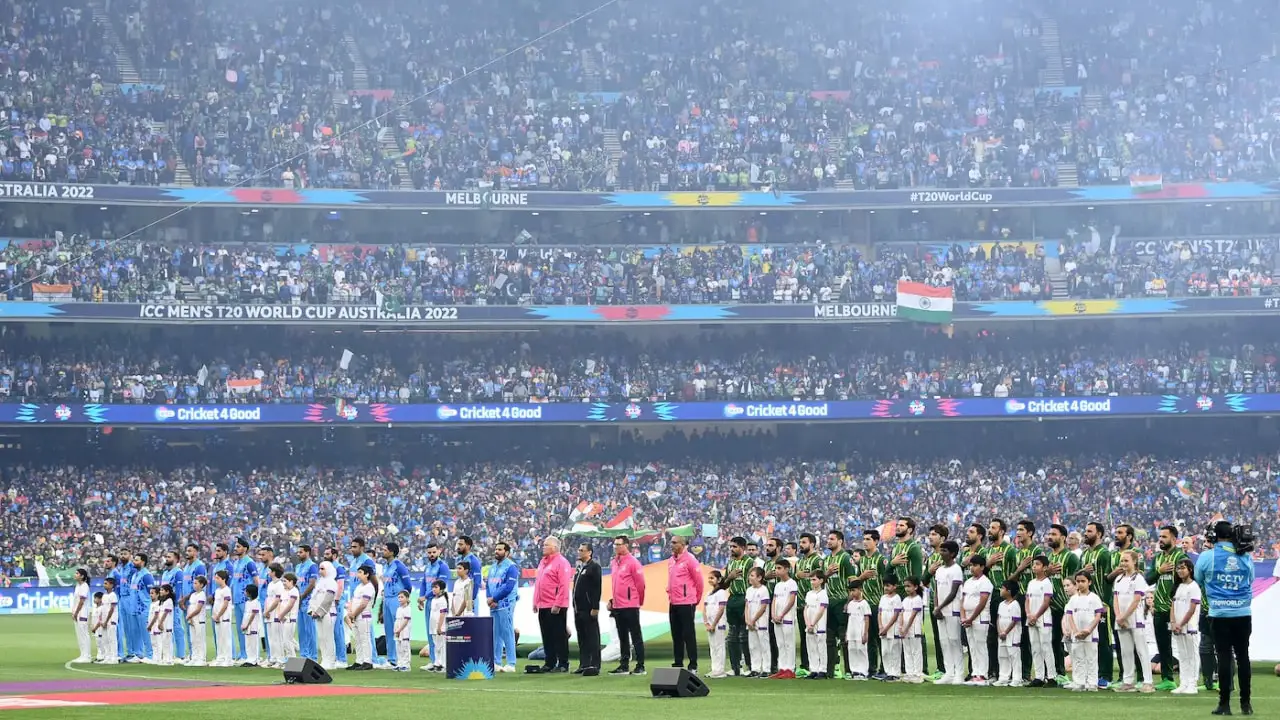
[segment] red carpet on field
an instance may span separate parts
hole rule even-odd
[[[34,704],[48,703],[55,708],[60,703],[107,705],[128,705],[162,703],[181,703],[321,697],[375,695],[412,694],[426,692],[418,689],[391,689],[328,685],[270,685],[266,686],[223,686],[145,690],[130,690],[22,695],[18,697]],[[0,703],[0,710],[6,706]]]

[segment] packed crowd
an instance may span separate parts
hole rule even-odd
[[[0,399],[16,402],[65,402],[177,404],[302,402],[413,403],[649,401],[801,399],[817,400],[1115,395],[1264,393],[1280,391],[1280,375],[1274,346],[1254,344],[1247,324],[1218,337],[1105,331],[1030,333],[931,334],[895,327],[834,337],[819,328],[688,334],[648,340],[564,332],[445,339],[415,335],[367,335],[355,338],[302,331],[205,329],[155,338],[114,334],[44,338],[10,329],[0,339]]]
[[[901,438],[864,451],[842,439],[804,459],[786,453],[795,441],[759,434],[721,435],[709,432],[598,449],[594,461],[565,446],[560,461],[515,445],[504,451],[486,443],[489,458],[451,462],[447,449],[437,449],[422,463],[354,460],[348,465],[288,462],[282,457],[269,466],[226,469],[232,455],[210,456],[198,464],[171,468],[90,464],[13,464],[0,482],[0,544],[9,573],[33,558],[50,567],[94,565],[107,549],[126,548],[160,557],[163,551],[195,541],[206,547],[242,535],[280,549],[304,544],[345,547],[352,535],[398,542],[419,570],[429,543],[447,546],[464,533],[489,550],[499,539],[512,543],[516,560],[527,567],[536,563],[542,538],[581,521],[602,526],[626,508],[633,508],[635,528],[662,532],[692,523],[717,525],[716,535],[694,543],[704,563],[722,563],[733,535],[791,537],[812,528],[875,529],[902,513],[960,529],[974,520],[1029,517],[1081,529],[1087,521],[1133,524],[1146,548],[1159,525],[1174,524],[1196,535],[1215,512],[1252,524],[1267,555],[1280,534],[1274,509],[1278,500],[1274,456],[1230,451],[1198,451],[1193,440],[1169,453],[1114,452],[1095,441],[1096,451],[1037,454],[1050,445],[1027,445],[1029,454],[985,453],[966,458],[935,447],[913,448]],[[1125,447],[1121,428],[1110,445]],[[570,516],[581,503],[589,504],[584,514]]]
[[[87,5],[34,3],[1,0],[0,22],[6,30],[4,47],[0,49],[0,106],[5,110],[0,136],[0,179],[26,181],[153,184],[173,182],[177,148],[165,123],[164,101],[152,87],[119,84],[118,63]]]
[[[1122,183],[1139,174],[1163,174],[1168,181],[1259,178],[1274,176],[1272,82],[1254,68],[1269,49],[1274,8],[1145,2],[1122,12],[1095,1],[1053,11],[1062,41],[1056,58],[1040,42],[1042,20],[1010,4],[972,0],[943,7],[857,7],[824,2],[793,8],[783,25],[769,3],[710,2],[691,12],[674,0],[642,5],[563,0],[553,6],[529,1],[460,9],[443,3],[425,11],[398,0],[301,8],[227,0],[217,7],[174,5],[148,0],[115,0],[109,19],[125,58],[148,82],[119,90],[110,86],[117,64],[86,8],[6,4],[17,32],[8,68],[25,135],[42,137],[41,118],[56,118],[50,142],[76,161],[16,163],[13,170],[68,180],[168,182],[179,154],[197,182],[322,187],[406,187],[456,189],[490,186],[581,190],[746,188],[779,183],[793,190],[844,187],[1054,185],[1060,164],[1076,162],[1081,183]],[[1065,62],[1061,87],[1040,75]]]
[[[113,243],[73,237],[57,242],[10,243],[0,254],[0,279],[10,299],[35,299],[35,284],[67,286],[72,301],[361,304],[373,305],[379,295],[400,305],[541,304],[670,304],[894,301],[898,279],[913,278],[953,286],[958,300],[1037,299],[1048,296],[1041,259],[1023,250],[988,254],[979,248],[973,253],[886,252],[872,260],[850,244],[807,244],[627,247],[521,248],[438,246],[288,246],[254,245],[185,246],[143,242]]]
[[[1206,253],[1195,241],[1173,242],[1167,248],[1158,243],[1125,242],[1117,251],[1104,252],[1088,243],[1076,242],[1064,244],[1061,259],[1069,294],[1076,298],[1221,296],[1256,296],[1273,294],[1277,255],[1274,242],[1261,247],[1242,246],[1239,250]],[[1140,255],[1136,250],[1155,247],[1155,254]]]

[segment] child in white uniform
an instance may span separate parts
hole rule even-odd
[[[148,610],[148,616],[146,628],[150,636],[151,644],[157,661],[159,657],[162,631],[159,621],[162,609],[158,586],[153,585],[149,591],[151,600]],[[144,658],[144,662],[150,664],[156,661],[150,658]]]
[[[723,584],[723,573],[718,570],[711,570],[708,582],[711,592],[704,598],[703,615],[710,649],[711,667],[710,678],[717,679],[726,677],[725,665],[727,632],[726,608],[727,604],[727,594]]]
[[[810,650],[809,665],[810,677],[816,675],[820,678],[826,678],[828,674],[826,651],[827,615],[829,598],[825,589],[825,577],[816,572],[810,580],[811,588],[804,598],[804,617],[806,637],[806,647]]]
[[[395,671],[406,672],[410,670],[409,664],[411,655],[412,613],[409,603],[411,593],[407,590],[401,590],[397,595],[398,605],[395,616],[394,634],[397,645],[397,663],[395,667]]]
[[[1052,648],[1053,616],[1051,609],[1051,604],[1054,593],[1053,582],[1047,575],[1049,561],[1047,556],[1038,556],[1033,559],[1031,566],[1033,577],[1028,583],[1025,599],[1027,635],[1032,663],[1032,680],[1046,681],[1056,677],[1055,659]],[[1021,664],[1021,655],[1017,661]]]
[[[849,671],[855,679],[865,680],[869,674],[869,653],[868,649],[870,629],[871,609],[868,602],[864,599],[861,582],[855,580],[850,586],[850,598],[846,605],[848,618],[846,630],[846,642],[849,658]]]
[[[880,648],[883,671],[889,681],[895,681],[903,675],[901,631],[900,623],[902,608],[902,600],[897,596],[897,580],[891,576],[883,580],[883,593],[877,610],[880,634]]]
[[[100,629],[103,634],[101,641],[106,647],[103,657],[104,664],[115,664],[119,662],[117,642],[117,628],[119,621],[119,601],[116,592],[116,581],[112,578],[108,578],[104,581],[103,610],[103,620]]]
[[[190,634],[190,657],[187,666],[204,666],[207,660],[206,617],[207,598],[206,591],[207,581],[204,576],[196,576],[193,580],[193,591],[188,599],[186,611],[186,616]]]
[[[1199,630],[1202,590],[1194,579],[1194,564],[1189,558],[1182,558],[1174,569],[1177,583],[1170,615],[1170,628],[1178,653],[1180,664],[1179,686],[1171,692],[1177,694],[1197,694],[1200,671],[1199,649],[1201,640]]]
[[[282,630],[282,624],[279,619],[283,594],[283,566],[273,562],[269,567],[270,580],[265,586],[265,597],[261,598],[264,631],[267,639],[267,656],[263,664],[269,667],[273,667],[282,662],[284,646],[281,638]]]
[[[229,573],[225,570],[220,570],[214,573],[214,581],[215,587],[212,618],[214,625],[216,656],[211,666],[220,667],[231,667],[233,663],[232,656],[233,615],[232,606],[232,593],[228,584],[229,580]]]
[[[171,585],[166,584],[161,586],[159,593],[161,607],[158,619],[159,631],[158,644],[152,644],[156,654],[156,664],[163,666],[172,666],[174,653],[174,591]]]
[[[768,588],[763,585],[764,574],[760,568],[750,568],[748,575],[749,586],[746,592],[746,605],[745,614],[748,636],[749,677],[768,677],[771,658],[768,641],[769,613],[771,600]]]
[[[1121,556],[1120,563],[1121,575],[1115,581],[1113,587],[1113,605],[1120,644],[1120,656],[1122,660],[1123,674],[1122,683],[1114,688],[1117,692],[1134,692],[1136,666],[1141,666],[1143,681],[1141,693],[1154,693],[1153,678],[1145,634],[1147,619],[1147,597],[1149,588],[1144,577],[1137,570],[1138,557],[1135,551],[1125,551]]]
[[[95,592],[93,596],[94,607],[92,613],[91,628],[95,638],[96,650],[94,657],[94,662],[101,663],[105,660],[104,630],[106,617],[105,608],[103,604],[104,592]]]
[[[455,617],[469,617],[474,615],[473,600],[473,595],[472,591],[474,579],[470,577],[470,565],[464,561],[457,564],[457,573],[450,601],[451,615]]]
[[[902,599],[902,606],[899,635],[902,641],[902,651],[904,659],[904,682],[919,684],[924,682],[923,673],[923,649],[921,641],[923,634],[923,620],[925,608],[923,593],[924,588],[916,578],[908,578],[904,581],[905,595]]]
[[[793,679],[795,676],[798,605],[804,601],[799,598],[798,585],[790,576],[790,562],[784,558],[780,558],[775,565],[775,572],[778,577],[774,590],[771,607],[778,661],[778,674],[780,678]],[[770,649],[766,641],[766,650]]]
[[[942,543],[940,550],[944,563],[934,573],[938,594],[933,600],[933,611],[938,620],[938,639],[943,652],[945,675],[934,684],[957,685],[964,683],[964,661],[961,620],[962,589],[964,580],[964,570],[955,558],[959,551],[958,543],[949,540]]]
[[[1022,627],[1021,622],[1022,610],[1017,600],[1019,586],[1017,580],[1006,580],[1001,587],[1001,602],[997,610],[998,662],[998,678],[993,685],[999,687],[1023,687],[1023,672],[1021,650]]]
[[[254,585],[248,585],[245,590],[247,600],[244,606],[243,621],[240,629],[244,637],[244,643],[245,659],[241,667],[264,665],[270,665],[269,660],[260,660],[261,640],[264,627],[261,608],[258,597],[258,587]]]
[[[962,623],[969,648],[986,648],[990,624],[989,602],[994,589],[990,580],[986,575],[986,559],[975,554],[969,561],[970,578],[962,585],[961,614]],[[969,652],[971,676],[968,685],[986,685],[989,671],[989,657],[987,652]]]
[[[446,625],[449,612],[449,602],[446,592],[446,583],[442,580],[435,580],[432,586],[433,595],[429,608],[429,626],[431,630],[435,655],[432,659],[431,670],[437,672],[443,672],[446,665]]]
[[[372,669],[373,653],[371,633],[373,610],[377,595],[377,589],[373,582],[373,571],[367,566],[362,566],[356,571],[359,584],[356,588],[346,616],[348,626],[354,630],[353,641],[356,653],[355,662],[347,668],[357,670]]]
[[[93,612],[94,604],[90,592],[87,570],[79,569],[75,572],[76,584],[74,591],[72,608],[74,616],[75,631],[79,653],[73,663],[88,663],[92,661],[92,651],[90,639],[90,619]]]
[[[1098,626],[1106,612],[1106,608],[1096,594],[1090,591],[1090,575],[1083,571],[1077,573],[1075,579],[1076,594],[1070,598],[1065,608],[1062,633],[1065,640],[1071,639],[1072,681],[1073,691],[1096,692],[1098,677]]]
[[[301,607],[301,591],[298,585],[297,576],[292,572],[284,574],[281,601],[282,605],[279,623],[278,638],[282,646],[280,657],[282,665],[288,658],[296,657],[300,654],[298,638],[298,618]]]

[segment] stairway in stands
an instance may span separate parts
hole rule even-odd
[[[845,138],[837,135],[829,135],[826,139],[826,154],[827,158],[839,167],[845,155],[846,143]],[[837,178],[835,185],[835,189],[843,191],[853,191],[856,187],[852,178],[846,175]]]
[[[131,56],[120,39],[106,10],[100,2],[92,2],[91,7],[93,19],[102,31],[104,41],[116,59],[116,65],[119,82],[125,84],[135,84],[142,83],[143,79]],[[175,185],[185,187],[194,186],[194,180],[180,155],[175,155]],[[150,121],[153,134],[171,137],[169,129],[163,122]]]
[[[399,138],[399,124],[404,116],[398,108],[397,111],[374,122],[379,149],[384,157],[393,158],[399,177],[399,190],[413,190],[412,178],[403,157],[403,150]],[[344,33],[343,44],[352,62],[351,80],[353,90],[369,90],[368,70],[357,42],[351,32]],[[335,94],[334,103],[340,105],[348,99]],[[365,115],[360,122],[367,122],[369,117]],[[367,98],[367,102],[374,102],[372,98]]]
[[[608,159],[606,177],[612,177],[616,179],[618,175],[618,170],[623,150],[620,142],[618,130],[610,128],[604,130],[602,142],[604,150],[606,151]]]
[[[1044,266],[1047,279],[1052,289],[1052,299],[1057,300],[1070,300],[1068,276],[1063,272],[1060,259],[1055,257],[1046,257],[1044,260]]]
[[[1048,87],[1064,87],[1065,76],[1059,30],[1056,20],[1048,17],[1042,17],[1041,22],[1041,32],[1040,39],[1045,61],[1045,67],[1040,74],[1041,85]]]
[[[600,92],[602,89],[602,83],[600,67],[595,50],[591,48],[581,50],[580,55],[583,71],[584,92]]]

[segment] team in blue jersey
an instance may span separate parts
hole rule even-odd
[[[228,656],[227,664],[245,664],[249,658],[272,658],[268,632],[258,632],[259,653],[245,645],[250,610],[261,621],[272,606],[268,599],[280,595],[270,569],[281,562],[272,547],[262,546],[253,551],[247,538],[239,537],[231,545],[217,542],[207,563],[201,559],[201,546],[192,542],[182,550],[167,551],[153,574],[148,556],[123,550],[104,559],[105,576],[113,581],[118,661],[205,666],[207,642],[193,642],[194,633],[213,637],[214,657]],[[332,668],[347,665],[347,623],[341,622],[354,599],[366,602],[367,592],[357,597],[357,571],[364,569],[375,579],[375,605],[368,608],[375,618],[380,618],[385,638],[400,638],[408,607],[397,600],[402,592],[412,594],[416,584],[396,542],[380,546],[376,562],[363,537],[351,538],[345,554],[337,547],[326,548],[318,558],[311,545],[298,545],[286,592],[297,592],[294,602],[279,601],[275,606],[289,609],[297,624],[281,619],[297,632],[297,654],[319,662],[318,619],[332,619],[333,651]],[[455,545],[459,564],[466,567],[472,608],[479,600],[480,584],[484,584],[495,626],[495,649],[498,660],[505,658],[507,667],[515,664],[514,616],[521,569],[512,561],[510,545],[498,542],[492,571],[485,582],[471,537],[462,536]],[[441,556],[441,547],[433,543],[428,547],[426,567],[417,584],[420,612],[438,596],[433,588],[441,582],[448,593],[453,584],[453,570]],[[374,667],[408,669],[409,661],[395,641],[388,641],[380,654],[373,622],[369,624]],[[156,632],[153,594],[161,597],[172,623],[172,632]],[[329,578],[321,578],[318,560],[330,562],[333,571]],[[422,655],[437,658],[430,642]],[[218,616],[226,621],[226,633],[219,632]],[[282,636],[278,641],[290,644],[292,637]],[[428,639],[436,640],[435,633],[428,628]],[[218,647],[225,639],[230,648]]]

